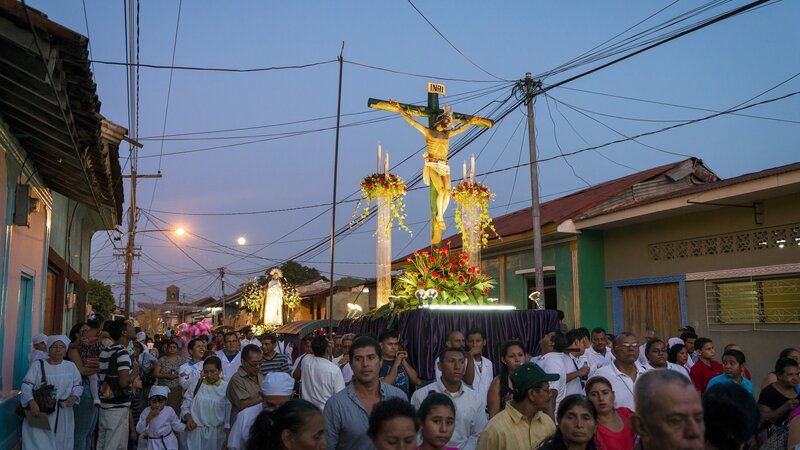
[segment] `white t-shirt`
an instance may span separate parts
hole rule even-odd
[[[345,385],[342,372],[339,367],[326,359],[309,354],[302,359],[301,366],[302,375],[301,378],[301,394],[302,398],[316,405],[320,410],[324,409],[325,404],[329,398],[338,392],[344,389]]]
[[[341,369],[343,377],[345,384],[349,384],[352,380],[353,376],[353,371],[351,366],[350,363],[346,363]]]
[[[589,376],[590,378],[595,375],[596,371],[600,368],[611,364],[615,358],[609,348],[605,348],[605,355],[595,351],[593,347],[588,347],[584,353],[585,356],[590,368]]]
[[[608,379],[612,386],[616,398],[615,407],[627,407],[635,412],[634,393],[634,388],[635,382],[628,375],[621,372],[618,369],[614,363],[597,370],[595,375]],[[645,372],[641,365],[635,364],[637,371],[637,378]]]
[[[236,373],[241,365],[241,352],[237,352],[236,356],[230,361],[222,349],[214,353],[221,360],[222,366],[222,378],[228,381],[231,379],[232,375]]]
[[[565,354],[565,361],[567,368],[566,372],[569,374],[582,368],[584,365],[589,363],[585,354],[577,358],[570,354]],[[565,395],[580,394],[584,394],[584,388],[583,381],[580,377],[576,377],[567,382]]]
[[[568,371],[567,363],[571,367],[572,363],[566,359],[570,357],[562,352],[551,352],[541,356],[536,364],[540,366],[546,373],[559,375],[559,379],[555,381],[550,382],[550,390],[557,390],[556,403],[556,411],[560,402],[566,395],[566,375]]]
[[[245,339],[240,340],[240,348],[242,349],[247,345],[251,344],[256,345],[260,350],[261,346],[261,342],[258,339],[254,338],[250,340],[249,340],[245,338]]]

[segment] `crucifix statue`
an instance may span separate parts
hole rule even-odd
[[[440,110],[438,96],[445,93],[444,85],[428,83],[428,107],[405,104],[392,100],[369,99],[368,106],[373,108],[400,113],[402,117],[425,136],[427,152],[423,154],[425,161],[423,169],[423,180],[430,188],[431,220],[431,246],[441,242],[442,232],[445,228],[444,213],[450,201],[450,169],[448,161],[449,143],[450,138],[467,130],[470,124],[490,128],[494,121],[478,116],[472,116],[453,112],[447,104]],[[411,116],[428,117],[427,128]]]

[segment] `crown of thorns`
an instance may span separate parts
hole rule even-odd
[[[452,107],[449,105],[444,105],[443,110],[443,111],[437,118],[437,122],[442,120],[447,119],[451,121],[453,120],[453,114]]]

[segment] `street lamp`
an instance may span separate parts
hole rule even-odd
[[[237,241],[238,245],[242,245],[241,246],[245,245],[247,241],[245,237],[241,236],[237,239]]]

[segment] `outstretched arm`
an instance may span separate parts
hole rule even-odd
[[[404,107],[394,100],[390,100],[389,102],[391,106],[395,107],[397,111],[406,121],[423,134],[427,136],[429,129],[418,122],[406,111]]]
[[[477,116],[473,116],[469,121],[453,129],[448,132],[448,137],[452,138],[453,137],[467,130],[470,125],[474,125],[480,122],[481,118]]]

